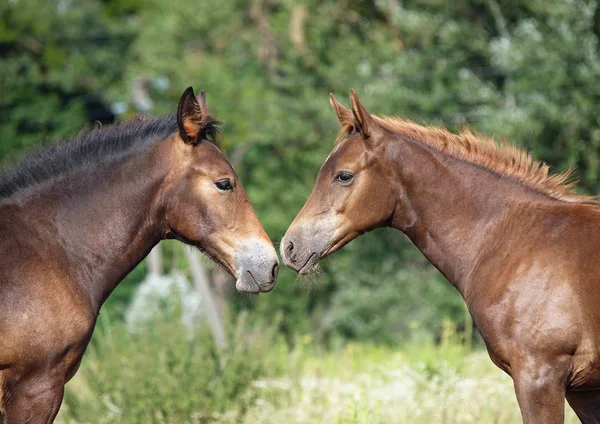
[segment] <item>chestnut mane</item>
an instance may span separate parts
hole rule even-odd
[[[597,203],[597,197],[579,194],[572,190],[577,180],[572,178],[574,169],[570,168],[561,173],[551,174],[548,165],[541,161],[534,160],[531,154],[523,149],[503,140],[498,142],[494,138],[473,131],[467,127],[462,128],[458,134],[453,134],[445,128],[430,126],[422,126],[405,118],[393,117],[379,117],[372,115],[374,120],[386,131],[413,139],[434,149],[464,160],[484,167],[497,174],[516,180],[533,189],[544,193],[553,198],[567,202],[580,203]],[[347,135],[349,129],[347,125],[341,130]]]

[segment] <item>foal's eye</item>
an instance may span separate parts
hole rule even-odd
[[[230,180],[228,179],[222,179],[216,182],[215,183],[216,187],[221,191],[231,191],[233,188],[233,186]]]
[[[354,177],[355,176],[351,173],[346,171],[341,171],[336,175],[335,180],[342,183],[350,183]]]

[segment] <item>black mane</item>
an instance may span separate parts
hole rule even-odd
[[[17,164],[13,166],[0,171],[0,199],[9,197],[21,189],[35,185],[80,167],[93,164],[107,158],[119,158],[136,149],[150,146],[154,142],[165,138],[176,131],[178,127],[175,115],[171,115],[158,118],[136,118],[119,123],[90,130],[84,130],[74,139],[62,141],[48,147],[39,149],[29,154]]]

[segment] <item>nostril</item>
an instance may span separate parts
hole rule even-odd
[[[293,242],[291,240],[286,247],[286,252],[289,256],[293,252],[294,246]]]
[[[277,262],[272,269],[272,275],[274,281],[277,277],[279,269],[279,266]]]

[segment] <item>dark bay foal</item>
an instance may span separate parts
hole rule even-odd
[[[370,115],[352,91],[352,110],[345,108],[331,97],[331,103],[343,127],[339,142],[321,168],[311,195],[282,240],[281,249],[285,264],[301,274],[314,273],[319,260],[331,254],[364,232],[383,226],[393,227],[405,233],[425,255],[461,293],[484,339],[493,362],[512,376],[524,423],[563,423],[565,396],[583,423],[600,423],[600,207],[593,198],[574,194],[566,182],[569,174],[549,175],[547,166],[533,160],[526,152],[506,144],[500,146],[484,136],[465,131],[456,136],[443,129],[424,127],[400,118],[383,119]]]
[[[210,115],[202,92],[197,99],[189,87],[183,94],[176,115],[155,119],[138,119],[82,133],[76,139],[36,153],[0,176],[0,408],[5,424],[51,423],[59,410],[65,384],[76,372],[93,331],[100,307],[116,286],[150,251],[161,239],[174,238],[198,247],[237,278],[236,287],[241,292],[267,292],[274,287],[278,269],[275,250],[257,218],[238,177],[225,157],[209,139],[215,133],[218,122]]]

